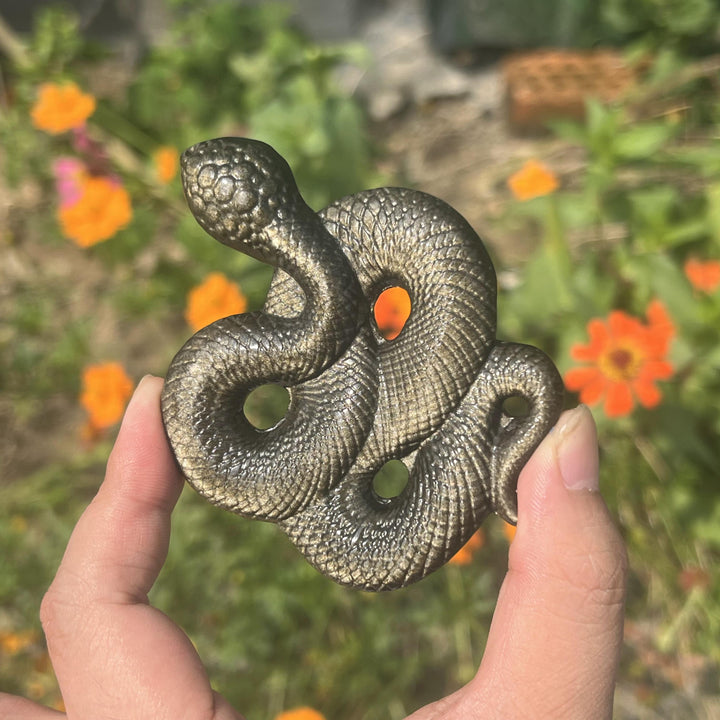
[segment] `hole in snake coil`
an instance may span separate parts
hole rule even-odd
[[[384,339],[393,340],[400,334],[410,315],[411,309],[411,300],[408,292],[400,286],[393,286],[382,291],[377,298],[373,307],[373,314],[378,330]]]
[[[249,423],[259,430],[267,430],[275,426],[285,417],[289,404],[289,394],[287,389],[278,384],[268,383],[253,389],[248,395],[243,406],[244,414]]]
[[[403,491],[407,485],[409,476],[408,470],[404,463],[398,460],[390,460],[383,465],[373,479],[372,488],[377,497],[382,500],[390,500],[399,496]]]
[[[512,418],[522,418],[527,417],[530,413],[530,406],[528,400],[524,397],[520,395],[511,395],[504,399],[502,406],[502,412],[506,415]]]

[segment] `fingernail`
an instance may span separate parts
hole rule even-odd
[[[141,378],[134,391],[129,404],[141,401],[148,396],[152,383],[156,378],[152,375],[148,374]]]
[[[586,406],[580,405],[562,416],[557,430],[558,434],[557,456],[559,468],[565,487],[574,490],[599,491],[599,466],[597,440],[595,424],[591,414]]]

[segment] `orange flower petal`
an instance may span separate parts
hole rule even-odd
[[[686,276],[695,289],[707,293],[713,293],[720,285],[720,261],[714,260],[702,261],[696,258],[689,258],[684,265],[684,269]]]
[[[642,379],[634,382],[632,388],[640,404],[647,408],[651,408],[655,407],[660,403],[662,396],[659,390],[651,380],[646,380]]]
[[[114,362],[109,362],[87,366],[84,370],[82,380],[82,391],[80,397],[80,402],[87,412],[89,417],[89,422],[92,427],[100,429],[107,428],[118,422],[122,417],[125,407],[133,389],[133,384],[120,363]]]
[[[475,552],[484,546],[485,536],[482,529],[478,529],[458,552],[451,558],[449,562],[456,565],[466,565],[470,563]]]
[[[617,382],[608,384],[604,408],[605,414],[610,418],[622,417],[627,415],[632,411],[634,404],[631,390],[627,383]]]
[[[325,720],[325,717],[319,712],[307,706],[304,706],[289,710],[276,715],[275,720]]]
[[[600,371],[595,367],[581,367],[569,369],[564,375],[564,381],[567,389],[573,392],[579,391],[587,385],[592,383],[601,377]]]
[[[196,331],[222,318],[245,312],[247,305],[246,298],[237,285],[231,282],[221,272],[210,273],[202,283],[191,290],[189,294],[185,314],[185,318],[192,329]]]
[[[60,207],[58,211],[58,218],[64,235],[81,247],[88,247],[110,238],[132,220],[132,210],[129,196],[126,189],[110,178],[89,176],[82,181],[81,194],[76,202]]]
[[[157,177],[162,183],[167,184],[174,178],[177,173],[179,165],[179,154],[176,148],[169,146],[162,146],[156,150],[153,156],[153,161]]]
[[[95,98],[91,95],[83,93],[74,81],[65,84],[45,83],[39,87],[37,100],[31,110],[31,119],[34,127],[52,134],[59,134],[82,126],[93,113],[96,106]]]
[[[374,305],[373,311],[376,323],[381,334],[387,340],[395,339],[399,334],[410,316],[411,308],[411,301],[408,293],[403,287],[395,286],[386,289],[379,295]]]
[[[544,165],[536,160],[528,160],[520,170],[508,178],[508,185],[515,198],[521,201],[525,201],[537,197],[548,195],[555,191],[559,186],[558,180],[555,174]]]

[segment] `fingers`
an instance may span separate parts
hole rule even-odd
[[[487,703],[483,717],[564,718],[611,718],[615,675],[621,645],[627,561],[624,546],[598,490],[598,459],[596,433],[591,413],[583,406],[562,415],[556,429],[548,436],[526,466],[518,483],[519,523],[510,552],[509,571],[501,590],[482,665],[469,689],[468,698]]]
[[[170,515],[183,486],[167,443],[161,421],[159,397],[163,381],[148,377],[140,383],[128,407],[118,438],[108,463],[106,478],[98,493],[77,524],[60,567],[42,605],[41,616],[49,650],[69,716],[75,719],[132,718],[231,718],[238,717],[213,694],[202,665],[188,638],[167,617],[147,604],[147,595],[165,559],[169,540]]]

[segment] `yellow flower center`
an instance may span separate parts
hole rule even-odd
[[[645,358],[641,348],[633,344],[628,343],[611,346],[600,356],[598,362],[599,368],[603,374],[611,380],[618,382],[626,382],[637,377]]]

